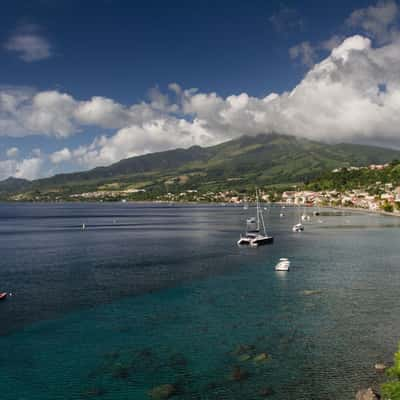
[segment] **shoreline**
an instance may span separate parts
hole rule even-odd
[[[173,202],[161,200],[127,200],[126,202],[116,201],[67,201],[20,201],[0,200],[0,204],[74,204],[152,204],[175,205],[216,205],[226,207],[226,206],[243,208],[243,204],[230,203],[224,202],[213,202],[185,201]],[[400,212],[389,212],[382,210],[375,210],[353,207],[327,206],[322,206],[321,209],[330,209],[340,211],[348,211],[367,214],[390,216],[395,217],[400,217]],[[279,202],[261,202],[261,204],[273,205],[277,207],[281,206],[292,208],[299,205],[290,204]],[[317,206],[301,205],[307,209],[311,209]],[[254,203],[248,203],[251,205]]]

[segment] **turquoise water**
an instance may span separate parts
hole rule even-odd
[[[286,208],[286,216],[280,220],[278,207],[268,211],[268,222],[276,244],[255,249],[238,249],[235,243],[248,212],[236,207],[206,206],[166,206],[86,204],[82,205],[0,205],[0,252],[0,289],[14,292],[14,296],[0,304],[0,389],[3,399],[149,399],[149,389],[162,384],[173,384],[177,391],[175,399],[260,399],[263,391],[272,389],[271,399],[353,399],[358,388],[378,382],[383,378],[373,370],[376,361],[390,361],[400,335],[400,305],[398,299],[400,282],[399,219],[374,215],[325,212],[307,225],[304,234],[294,234],[289,230],[295,219],[292,210]],[[293,260],[290,273],[276,273],[272,268],[281,256]],[[265,352],[269,360],[257,362],[254,357]],[[239,367],[244,379],[236,381],[232,377]],[[83,232],[78,229],[83,222],[89,227]]]

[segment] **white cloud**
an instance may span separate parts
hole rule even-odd
[[[134,125],[123,128],[111,137],[102,136],[96,139],[88,146],[81,146],[76,149],[72,153],[75,160],[83,167],[88,168],[103,165],[108,165],[121,159],[151,152],[173,149],[177,147],[189,147],[196,144],[201,145],[212,144],[216,143],[216,139],[197,121],[189,122],[183,119],[179,119],[172,117],[166,117],[150,121],[140,126]]]
[[[83,126],[89,125],[109,129],[119,129],[134,124],[141,124],[158,117],[163,114],[177,111],[177,105],[162,103],[154,99],[151,103],[141,103],[130,106],[125,106],[108,98],[96,96],[86,101],[78,101],[68,94],[55,91],[48,91],[36,92],[30,88],[6,87],[0,87],[0,136],[21,137],[31,135],[45,135],[63,138],[70,136],[82,131]]]
[[[395,29],[394,24],[398,17],[398,4],[393,0],[381,0],[375,5],[353,11],[345,23],[351,27],[362,28],[365,34],[368,34],[377,39],[381,43],[386,42],[392,38],[395,33]]]
[[[381,47],[373,47],[370,39],[357,34],[346,39],[332,50],[331,54],[313,67],[292,91],[280,94],[272,93],[260,98],[250,96],[246,93],[222,97],[215,93],[202,93],[195,89],[173,91],[179,95],[176,114],[163,110],[155,110],[148,102],[132,106],[124,106],[109,99],[97,97],[86,101],[78,101],[68,95],[55,92],[43,92],[33,95],[30,101],[23,100],[22,115],[31,116],[29,112],[43,111],[44,116],[36,120],[37,125],[57,131],[58,135],[78,129],[84,124],[108,127],[114,126],[117,130],[114,134],[99,136],[89,144],[74,148],[65,148],[50,155],[49,160],[54,163],[69,162],[85,168],[109,164],[124,158],[145,153],[195,145],[210,145],[246,134],[251,135],[275,132],[331,142],[350,141],[376,142],[377,140],[400,143],[398,128],[400,124],[400,78],[397,67],[400,63],[400,39]],[[12,111],[15,102],[9,101],[7,105]],[[31,118],[27,118],[32,127]]]
[[[12,158],[13,158],[17,157],[19,153],[19,149],[16,147],[12,147],[8,149],[7,149],[6,153],[7,157]]]
[[[53,91],[36,92],[28,88],[9,88],[0,88],[0,136],[25,136],[35,134],[46,135],[60,137],[66,137],[78,131],[78,129],[72,116],[77,104],[75,100],[70,95]]]
[[[316,56],[316,50],[308,41],[304,41],[304,42],[290,48],[289,50],[289,54],[292,59],[296,59],[299,58],[303,64],[309,67],[313,66],[315,62]]]
[[[18,57],[25,62],[33,62],[43,60],[51,57],[52,53],[51,50],[51,46],[48,40],[40,33],[40,29],[34,25],[25,25],[19,27],[15,33],[9,37],[4,46],[6,50],[17,53]]]
[[[329,50],[330,54],[315,64],[314,53],[316,49],[308,41],[292,52],[292,57],[301,57],[305,63],[313,66],[293,90],[279,94],[270,93],[258,98],[242,93],[223,97],[214,92],[203,93],[196,89],[183,89],[176,82],[169,85],[170,93],[163,93],[157,88],[150,91],[150,101],[127,106],[109,98],[98,96],[83,100],[75,98],[69,94],[56,91],[37,92],[26,88],[0,88],[0,136],[21,136],[39,134],[63,138],[82,132],[89,126],[110,130],[87,143],[74,148],[64,147],[49,155],[31,151],[30,159],[19,161],[9,156],[0,166],[9,173],[28,175],[27,165],[32,164],[32,175],[43,175],[39,170],[50,163],[57,164],[65,163],[78,169],[110,164],[126,157],[157,151],[194,145],[210,145],[244,135],[275,132],[331,142],[352,141],[388,143],[400,145],[400,76],[397,69],[400,64],[400,35],[391,30],[390,40],[385,45],[366,35],[354,35],[345,39],[337,35],[319,44],[317,48]],[[394,6],[389,1],[353,14],[391,22],[389,17],[375,17],[383,10]]]
[[[49,157],[52,163],[56,164],[60,164],[59,163],[71,160],[72,156],[72,154],[68,148],[64,148],[60,150],[52,153]]]
[[[29,158],[18,161],[9,159],[0,161],[0,180],[6,179],[11,176],[31,180],[35,179],[42,176],[42,170],[43,160],[39,158]]]
[[[145,153],[179,147],[187,147],[194,144],[209,145],[240,136],[244,134],[252,135],[275,132],[331,142],[359,140],[374,142],[378,137],[382,141],[400,141],[398,129],[400,122],[400,77],[397,70],[400,60],[400,40],[379,48],[372,47],[371,40],[358,34],[344,40],[340,45],[333,49],[330,55],[312,68],[305,77],[292,91],[280,94],[272,93],[262,98],[252,97],[245,93],[224,98],[215,93],[201,93],[196,90],[182,90],[180,109],[185,118],[171,115],[165,115],[137,124],[132,124],[119,130],[113,136],[101,136],[87,146],[81,146],[72,152],[74,160],[84,167],[106,165],[124,158]]]
[[[56,91],[47,91],[38,93],[34,95],[31,102],[28,106],[22,107],[22,114],[21,118],[25,128],[33,132],[60,137],[66,137],[77,131],[77,129],[71,117],[76,107],[76,101],[69,95],[60,93]]]

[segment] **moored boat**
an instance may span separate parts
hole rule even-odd
[[[275,270],[278,271],[288,271],[290,268],[290,261],[286,258],[280,258],[280,259],[276,266],[275,265]]]
[[[299,224],[294,225],[292,229],[293,232],[300,232],[304,231],[304,227],[301,223],[297,223]]]
[[[292,231],[295,232],[303,232],[304,230],[304,225],[302,223],[303,218],[304,214],[302,215],[299,214],[299,218],[299,222],[292,227]],[[300,206],[299,208],[299,212],[300,214]]]
[[[7,293],[6,292],[2,292],[1,294],[0,292],[0,300],[5,300],[7,297]]]
[[[253,247],[257,247],[261,245],[272,244],[273,242],[273,237],[268,235],[266,232],[264,220],[261,208],[259,202],[258,190],[256,190],[256,200],[257,214],[256,218],[251,218],[247,219],[246,224],[246,231],[245,235],[241,235],[240,239],[236,242],[239,246],[246,245]],[[262,232],[261,228],[262,226]]]

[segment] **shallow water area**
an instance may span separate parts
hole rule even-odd
[[[236,247],[236,242],[246,220],[255,210],[233,206],[203,205],[104,204],[0,204],[0,289],[15,294],[0,304],[0,391],[3,399],[148,399],[150,390],[158,385],[173,384],[175,399],[261,399],[268,393],[270,399],[353,399],[357,389],[383,379],[373,368],[376,361],[389,362],[396,347],[400,322],[400,306],[397,300],[400,281],[400,255],[398,251],[400,219],[359,213],[324,212],[305,224],[305,233],[292,233],[291,228],[298,218],[298,211],[287,206],[284,218],[279,218],[280,208],[271,206],[265,212],[268,230],[275,238],[275,244],[254,249]],[[273,268],[281,256],[291,259],[291,271],[277,274]]]

